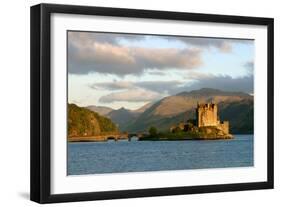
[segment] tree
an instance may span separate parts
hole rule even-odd
[[[173,128],[173,133],[180,133],[182,131],[180,127],[177,126],[174,130]]]
[[[151,137],[155,137],[157,134],[157,128],[152,126],[151,128],[150,126],[149,133]]]

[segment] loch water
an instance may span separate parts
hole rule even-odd
[[[130,141],[125,140],[121,141],[95,142],[71,142],[67,144],[67,174],[70,175],[96,174],[109,173],[136,172],[168,170],[198,169],[215,168],[240,167],[253,166],[254,162],[253,158],[254,148],[253,139],[253,135],[234,135],[236,138],[229,140],[196,140],[174,141]]]

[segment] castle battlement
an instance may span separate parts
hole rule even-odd
[[[213,103],[198,103],[197,106],[197,108],[206,109],[212,109],[217,108],[217,104]]]

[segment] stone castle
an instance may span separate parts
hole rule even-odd
[[[211,126],[215,127],[219,129],[225,134],[229,134],[229,122],[227,121],[220,122],[218,115],[218,108],[217,104],[213,103],[201,104],[198,103],[197,105],[196,114],[196,121],[197,127],[207,127]]]
[[[209,103],[199,104],[198,102],[196,110],[196,119],[194,120],[187,120],[171,127],[169,132],[176,132],[180,131],[191,132],[196,137],[210,139],[226,139],[233,138],[233,137],[229,132],[229,123],[230,122],[226,121],[221,122],[218,115],[218,105],[214,103]]]

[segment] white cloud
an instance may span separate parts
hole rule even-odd
[[[118,44],[118,39],[124,39],[135,40],[142,39],[146,36],[136,35],[129,35],[105,33],[70,32],[68,34],[68,69],[71,74],[87,74],[91,72],[110,73],[119,75],[134,74],[139,74],[148,69],[162,69],[162,70],[174,68],[183,70],[196,68],[202,65],[201,50],[197,48],[185,48],[185,49],[169,48],[126,47]]]
[[[203,64],[202,55],[202,51],[205,49],[215,48],[224,53],[228,53],[232,51],[232,45],[237,43],[242,44],[248,44],[253,42],[250,40],[241,40],[217,38],[189,37],[144,35],[128,34],[88,32],[68,32],[68,60],[69,72],[73,74],[87,74],[93,72],[122,75],[131,74],[139,74],[148,69],[160,69],[162,70],[174,68],[172,69],[187,70],[197,68]],[[148,39],[148,37],[163,39],[170,41],[180,41],[186,45],[185,49],[171,48],[160,48],[134,47],[122,46],[119,40],[125,39],[130,42]]]
[[[162,93],[170,94],[170,92],[174,91],[182,85],[184,83],[181,81],[175,80],[172,80],[168,81],[139,81],[135,82],[127,81],[121,81],[105,82],[97,83],[89,85],[89,87],[93,89],[104,90],[113,90],[111,91],[128,89],[132,90],[136,90],[140,89]]]
[[[216,38],[200,37],[164,37],[167,39],[173,41],[173,40],[177,40],[187,45],[195,46],[200,48],[205,49],[215,48],[219,50],[220,52],[224,53],[228,53],[232,52],[232,48],[233,44],[252,44],[254,40],[238,39]]]
[[[141,89],[131,89],[129,90],[128,90],[120,92],[111,93],[107,95],[103,96],[99,99],[99,102],[104,103],[110,103],[123,101],[130,102],[138,102],[153,101],[159,99],[163,97],[163,95],[159,94],[159,93],[147,90]]]
[[[127,89],[131,89],[135,87],[133,82],[125,81],[114,81],[112,82],[104,82],[92,84],[89,85],[90,88],[94,89],[111,90],[118,90]]]
[[[76,74],[86,74],[91,72],[110,73],[119,75],[134,74],[138,74],[147,69],[162,69],[162,70],[174,68],[184,70],[196,68],[202,65],[201,50],[197,49],[181,49],[183,50],[172,48],[169,49],[165,48],[156,48],[158,49],[151,48],[129,47],[119,46],[106,43],[93,43],[89,44],[81,44],[77,46],[69,51],[69,72]]]

